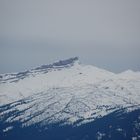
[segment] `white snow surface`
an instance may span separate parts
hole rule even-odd
[[[117,74],[101,69],[95,67],[90,65],[85,65],[81,64],[77,58],[73,58],[62,61],[56,64],[48,65],[27,71],[22,73],[6,74],[0,75],[0,108],[8,106],[10,107],[8,109],[1,112],[0,117],[1,118],[6,114],[13,111],[17,111],[18,115],[11,115],[7,118],[6,122],[11,122],[18,121],[22,122],[22,126],[28,126],[32,124],[39,123],[44,126],[47,123],[56,123],[62,121],[68,124],[72,124],[78,121],[80,122],[79,124],[85,123],[96,119],[104,116],[120,108],[127,108],[127,111],[131,111],[137,108],[140,108],[140,72],[134,72],[130,70],[119,74]]]

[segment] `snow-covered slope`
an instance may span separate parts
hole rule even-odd
[[[1,110],[0,118],[2,118],[7,114],[12,112],[12,115],[8,115],[7,119],[4,121],[8,122],[21,121],[23,126],[27,126],[40,122],[43,126],[47,123],[53,123],[63,121],[67,124],[70,123],[75,123],[79,124],[89,122],[106,115],[120,108],[126,108],[128,112],[140,107],[140,72],[127,71],[119,74],[115,74],[95,67],[90,65],[84,65],[80,63],[77,57],[57,62],[50,65],[44,65],[40,67],[27,71],[18,73],[10,74],[6,74],[0,75],[0,112]]]

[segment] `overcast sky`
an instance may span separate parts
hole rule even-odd
[[[140,0],[0,0],[0,73],[22,71],[44,64],[50,63],[59,59],[63,59],[75,56],[79,56],[81,63],[90,64],[115,72],[121,72],[125,70],[130,69],[137,71],[138,69],[140,72]]]

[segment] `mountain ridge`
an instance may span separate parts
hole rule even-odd
[[[56,62],[53,66],[46,65],[36,70],[34,69],[30,72],[16,74],[20,77],[14,77],[5,81],[0,83],[0,111],[1,113],[0,118],[7,116],[5,123],[11,123],[18,121],[22,124],[22,127],[30,126],[34,124],[40,123],[43,125],[54,123],[65,122],[65,124],[74,124],[79,125],[96,120],[96,119],[101,118],[119,109],[125,109],[129,112],[140,108],[140,78],[139,73],[129,76],[129,73],[125,74],[116,74],[95,67],[90,65],[81,65],[77,58],[70,59],[63,61]],[[3,129],[6,130],[6,128]]]

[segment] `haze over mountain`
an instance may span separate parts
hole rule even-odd
[[[131,68],[135,71],[140,71],[140,66],[139,62],[140,58],[140,19],[140,0],[119,0],[115,1],[109,0],[106,1],[96,0],[38,0],[2,0],[0,2],[0,67],[0,73],[14,72],[23,71],[42,64],[54,62],[56,60],[69,58],[75,56],[79,56],[82,62],[86,64],[91,64],[98,67],[106,69],[113,72],[121,72]]]

